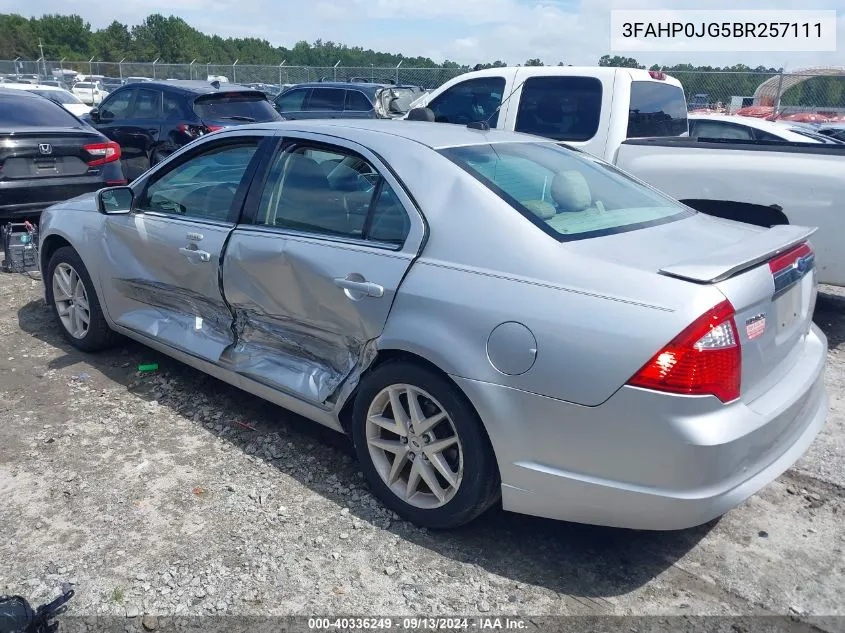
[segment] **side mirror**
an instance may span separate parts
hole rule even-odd
[[[98,209],[102,214],[113,215],[127,214],[132,211],[134,200],[134,193],[131,187],[125,186],[121,186],[102,189],[97,192],[96,197]]]
[[[96,108],[92,108],[89,112],[88,115],[91,120],[95,122],[100,122],[101,118],[100,112],[98,108],[94,107]]]

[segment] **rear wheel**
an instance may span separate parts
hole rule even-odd
[[[45,283],[47,300],[51,307],[55,318],[65,339],[78,349],[89,352],[104,349],[114,344],[118,337],[109,327],[104,316],[90,276],[78,253],[71,247],[67,246],[58,249],[51,257],[47,267]]]
[[[470,522],[496,502],[500,492],[498,471],[489,441],[473,408],[456,386],[439,374],[418,365],[404,361],[392,361],[380,366],[363,379],[354,405],[353,422],[353,438],[364,475],[373,490],[389,508],[407,520],[422,526],[436,528],[454,527]]]

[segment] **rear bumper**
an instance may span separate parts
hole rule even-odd
[[[71,177],[0,182],[0,220],[5,220],[35,216],[50,206],[84,194],[91,193],[107,186],[109,182],[125,182],[120,167],[109,164],[100,174]]]
[[[783,473],[805,452],[823,425],[829,409],[823,374],[827,348],[825,336],[813,325],[803,341],[802,350],[791,371],[771,390],[752,401],[715,406],[712,398],[668,395],[625,386],[599,407],[584,407],[496,385],[455,378],[480,413],[495,450],[502,479],[503,508],[507,510],[563,520],[627,528],[661,530],[681,529],[705,523],[738,505]]]

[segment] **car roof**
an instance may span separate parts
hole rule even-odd
[[[11,83],[3,83],[5,84],[0,84],[0,86],[17,90],[22,90],[27,91],[36,90],[53,91],[68,92],[60,87],[43,84],[33,84]]]
[[[4,88],[8,88],[8,86],[4,84],[0,84],[0,97],[5,100],[22,99],[42,99],[47,100],[46,98],[28,91],[15,89],[9,90],[3,90]]]
[[[312,87],[339,88],[344,89],[370,89],[392,87],[392,85],[381,83],[349,82],[331,81],[332,82],[327,81],[323,82],[308,82],[299,84],[295,84],[292,88]]]
[[[801,124],[789,121],[770,121],[756,117],[751,117],[734,115],[730,115],[718,113],[714,114],[706,114],[702,113],[696,114],[688,114],[688,119],[693,120],[717,120],[724,121],[775,133],[789,132],[791,127],[802,127]]]
[[[139,88],[148,89],[152,87],[157,87],[172,91],[192,93],[198,95],[233,92],[263,94],[261,91],[241,84],[235,84],[221,83],[219,89],[214,87],[211,83],[201,80],[157,80],[155,81],[133,82],[125,84],[120,88]]]
[[[386,140],[401,139],[420,144],[435,150],[462,146],[497,143],[516,142],[555,143],[554,140],[520,133],[494,129],[485,131],[471,129],[461,125],[429,122],[385,119],[308,119],[273,123],[239,126],[237,130],[256,129],[269,129],[288,130],[330,135],[349,140],[367,146],[372,142],[380,144]]]

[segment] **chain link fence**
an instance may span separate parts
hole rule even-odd
[[[399,67],[387,68],[371,66],[357,67],[318,67],[281,65],[277,66],[238,64],[221,65],[200,63],[182,64],[173,64],[142,62],[117,62],[50,60],[29,61],[25,60],[0,60],[0,73],[5,74],[59,75],[63,72],[73,72],[86,75],[97,75],[124,80],[131,77],[158,79],[206,80],[210,78],[223,78],[232,83],[259,83],[281,85],[323,80],[347,81],[353,79],[387,83],[408,84],[432,89],[465,72],[464,68],[431,68]]]
[[[415,85],[430,90],[465,72],[468,68],[421,68],[407,67],[379,68],[374,66],[348,67],[271,66],[239,64],[218,65],[194,62],[190,64],[169,64],[154,62],[115,62],[48,60],[0,60],[0,73],[52,75],[65,71],[123,79],[138,77],[154,79],[182,79],[205,80],[212,78],[223,78],[232,83],[258,83],[282,85],[324,80],[348,81],[352,79]],[[845,114],[845,69],[824,68],[790,73],[730,72],[726,71],[666,71],[681,82],[690,108],[732,113],[747,106],[770,106],[784,112],[813,112]]]

